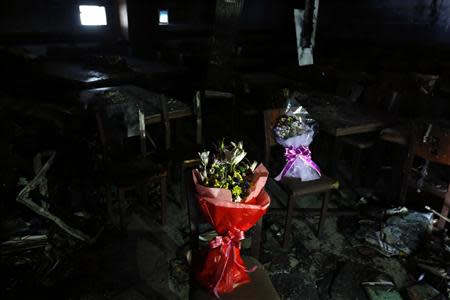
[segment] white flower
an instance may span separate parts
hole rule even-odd
[[[205,180],[207,177],[207,172],[205,168],[204,171],[203,169],[200,173],[199,171],[201,182],[205,182]]]
[[[236,165],[240,163],[245,157],[247,153],[247,152],[242,149],[243,148],[239,148],[235,147],[231,152],[231,157],[230,161],[232,165]]]
[[[243,160],[247,153],[243,148],[243,142],[241,141],[238,143],[230,142],[233,147],[231,150],[227,149],[223,149],[224,157],[225,161],[226,161],[233,165],[237,165],[239,163]]]
[[[207,164],[208,166],[209,158],[209,153],[210,153],[209,151],[205,151],[205,152],[198,153],[201,161],[202,166],[206,168]]]

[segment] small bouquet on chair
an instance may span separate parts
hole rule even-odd
[[[218,146],[217,152],[213,154],[208,151],[200,153],[201,164],[198,169],[193,170],[193,178],[195,185],[197,199],[202,212],[208,221],[219,235],[209,242],[209,248],[208,253],[199,271],[196,275],[197,281],[217,297],[221,294],[232,292],[235,288],[251,281],[248,273],[254,270],[248,270],[240,254],[240,243],[244,238],[244,233],[256,224],[265,213],[270,204],[270,196],[263,190],[268,177],[268,171],[262,164],[252,163],[245,159],[246,153],[241,143],[232,143],[227,148],[223,142]]]
[[[284,177],[288,177],[299,178],[303,181],[318,180],[321,176],[320,170],[316,163],[312,160],[311,153],[309,146],[313,140],[315,134],[316,122],[310,116],[307,111],[294,100],[288,100],[286,105],[285,114],[279,117],[273,128],[274,135],[276,142],[285,148],[285,155],[286,163],[282,171],[274,180],[280,181]]]

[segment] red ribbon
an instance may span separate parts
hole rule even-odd
[[[248,273],[256,271],[256,266],[250,269],[247,268],[236,261],[236,257],[234,255],[233,247],[239,247],[240,241],[245,238],[244,232],[240,230],[233,230],[227,232],[226,236],[217,236],[209,242],[210,248],[214,249],[215,248],[221,247],[222,252],[225,254],[225,262],[222,269],[221,274],[219,278],[214,287],[213,291],[216,297],[219,298],[218,289],[219,285],[222,280],[226,270],[229,266],[230,263],[233,263],[243,270]]]

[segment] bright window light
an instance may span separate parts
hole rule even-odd
[[[106,11],[104,6],[84,5],[80,5],[79,7],[81,24],[85,26],[96,26],[100,25],[102,26],[107,25]]]
[[[169,13],[167,9],[161,10],[163,9],[159,10],[159,24],[162,25],[168,25],[169,23]]]

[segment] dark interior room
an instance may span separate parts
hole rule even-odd
[[[181,299],[441,300],[450,298],[450,75],[450,0],[0,0],[0,299],[116,300]]]

